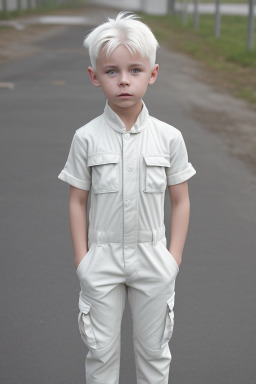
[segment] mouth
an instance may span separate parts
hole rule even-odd
[[[120,96],[118,97],[129,97],[132,95],[128,93],[122,93],[118,95]]]

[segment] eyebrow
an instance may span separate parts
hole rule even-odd
[[[113,65],[106,65],[105,64],[104,69],[113,68],[119,68],[117,66]]]
[[[140,63],[135,63],[131,64],[131,66],[144,66],[144,64]]]
[[[140,63],[133,63],[129,66],[132,67],[144,67],[144,64]],[[114,69],[118,68],[118,66],[109,64],[110,65],[106,65],[105,64],[104,69],[108,69],[109,68]]]

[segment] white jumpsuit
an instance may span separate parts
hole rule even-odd
[[[104,113],[87,124],[76,130],[71,145],[67,161],[58,178],[78,188],[91,191],[91,205],[89,213],[88,242],[89,249],[77,268],[77,274],[80,284],[78,325],[82,338],[89,350],[85,360],[86,384],[118,384],[120,365],[120,335],[122,316],[125,305],[126,289],[133,320],[133,338],[137,380],[137,384],[167,384],[171,357],[168,343],[173,333],[174,315],[175,279],[180,268],[167,248],[164,221],[164,202],[166,186],[183,182],[193,176],[196,172],[188,159],[187,151],[181,132],[172,126],[150,116],[144,102],[142,110],[133,127],[128,131],[118,116],[106,102]]]

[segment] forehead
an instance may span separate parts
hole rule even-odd
[[[140,63],[143,65],[149,65],[149,60],[147,57],[143,57],[137,50],[135,53],[131,53],[128,48],[124,45],[121,44],[116,48],[108,55],[107,56],[106,49],[101,49],[100,53],[97,60],[97,64],[102,65],[130,65],[134,63]]]

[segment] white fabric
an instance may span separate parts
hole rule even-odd
[[[154,227],[161,227],[164,222],[164,200],[166,187],[186,181],[196,173],[188,158],[186,147],[182,135],[178,129],[159,120],[149,116],[148,111],[144,102],[142,110],[134,126],[128,131],[116,113],[106,104],[104,113],[75,131],[67,161],[64,168],[60,173],[58,178],[78,188],[85,190],[91,190],[90,227],[112,231],[118,230],[124,238],[124,243],[136,243],[138,230],[152,229]]]
[[[150,116],[145,104],[134,126],[128,131],[118,116],[106,103],[103,114],[77,130],[74,135],[67,161],[58,178],[78,188],[91,191],[91,205],[89,213],[88,245],[89,249],[76,270],[81,285],[78,322],[82,338],[89,349],[86,359],[86,372],[87,384],[117,384],[119,379],[120,345],[120,326],[125,303],[126,288],[133,317],[134,345],[137,379],[137,384],[167,384],[171,356],[168,343],[172,336],[174,321],[174,311],[175,279],[179,269],[175,260],[166,247],[164,219],[164,198],[167,185],[173,185],[186,181],[196,173],[188,158],[186,147],[181,132],[176,128]]]
[[[152,241],[138,243],[136,249],[132,246],[124,248],[121,242],[100,243],[100,232],[98,232],[98,241],[93,242],[89,250],[83,258],[77,269],[77,274],[81,287],[79,298],[79,304],[78,325],[82,339],[88,348],[85,364],[86,372],[86,384],[119,384],[121,332],[121,325],[127,290],[133,321],[133,337],[137,380],[137,384],[168,384],[169,368],[172,356],[168,344],[172,336],[174,327],[175,281],[179,268],[175,260],[166,248],[166,237],[156,237],[157,241],[155,247]]]

